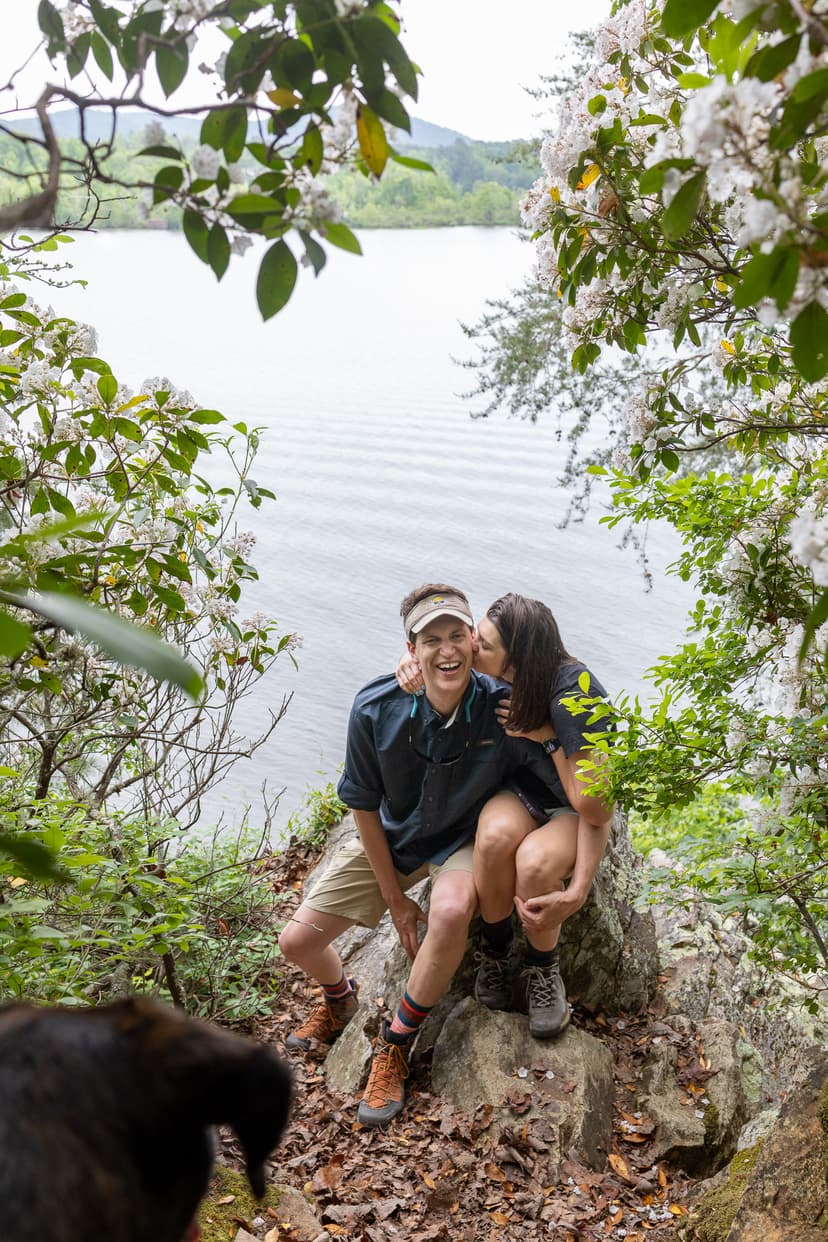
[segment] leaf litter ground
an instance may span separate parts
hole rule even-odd
[[[344,1096],[328,1090],[322,1058],[285,1053],[283,1040],[318,998],[304,976],[287,966],[272,1018],[257,1024],[256,1037],[277,1047],[290,1060],[295,1077],[295,1100],[290,1128],[271,1166],[272,1181],[304,1191],[321,1225],[319,1235],[354,1242],[501,1242],[532,1242],[536,1239],[573,1242],[612,1238],[629,1242],[655,1242],[673,1238],[685,1217],[693,1182],[652,1155],[654,1124],[635,1107],[636,1076],[654,1039],[683,1042],[651,1009],[621,1019],[576,1006],[573,1021],[611,1047],[615,1068],[615,1100],[612,1148],[605,1172],[590,1170],[571,1151],[558,1167],[550,1168],[544,1143],[520,1117],[531,1101],[533,1072],[518,1079],[509,1100],[515,1123],[504,1128],[485,1106],[469,1117],[430,1092],[428,1063],[419,1061],[408,1080],[406,1111],[387,1129],[365,1130],[356,1123],[358,1096]],[[318,856],[310,846],[295,841],[266,863],[281,902],[280,919],[287,919],[298,904],[303,878]],[[310,1237],[284,1220],[275,1224],[273,1210],[250,1220],[236,1216],[229,1236],[235,1239],[237,1226],[271,1242]],[[689,1102],[709,1073],[697,1048],[681,1046],[678,1059]],[[241,1154],[230,1133],[222,1133],[221,1162],[242,1169]],[[502,1126],[493,1147],[488,1132],[484,1149],[480,1139],[494,1123]]]

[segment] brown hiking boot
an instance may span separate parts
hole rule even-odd
[[[385,1022],[375,1042],[370,1074],[358,1111],[358,1121],[365,1127],[381,1126],[393,1119],[403,1108],[405,1096],[404,1082],[410,1072],[408,1061],[411,1039],[402,1044],[389,1041],[389,1024]]]
[[[306,1021],[286,1038],[286,1047],[295,1050],[308,1051],[314,1040],[327,1045],[332,1045],[358,1009],[358,983],[352,977],[349,982],[352,991],[340,1000],[329,1002],[324,996],[321,1002],[314,1008]]]

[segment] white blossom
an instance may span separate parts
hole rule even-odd
[[[221,162],[220,153],[209,145],[202,144],[194,151],[190,161],[193,172],[198,179],[214,180],[218,172]]]
[[[812,509],[806,509],[792,520],[788,532],[792,557],[812,573],[816,584],[821,587],[828,587],[828,514],[819,515]]]

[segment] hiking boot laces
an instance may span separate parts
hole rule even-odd
[[[527,980],[527,997],[533,1006],[542,1009],[553,1008],[557,1002],[560,976],[559,968],[556,963],[546,967],[534,966],[529,967],[523,972]]]
[[[410,1076],[410,1068],[404,1046],[383,1040],[380,1035],[373,1059],[370,1073],[363,1097],[368,1109],[381,1109],[391,1101],[399,1097],[401,1085]]]
[[[324,998],[313,1009],[305,1022],[289,1035],[286,1042],[289,1048],[306,1048],[312,1039],[329,1044],[334,1042],[356,1012],[358,1005],[358,985],[355,979],[349,979],[351,991],[338,1001],[329,1002]]]
[[[479,968],[478,981],[478,986],[494,991],[505,989],[508,983],[511,969],[511,958],[508,953],[503,957],[496,957],[484,951],[477,951],[474,956]]]

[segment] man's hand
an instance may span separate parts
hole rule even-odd
[[[426,916],[417,904],[409,897],[402,895],[400,900],[389,906],[390,915],[400,941],[409,959],[413,962],[419,949],[419,943],[417,931],[418,923],[427,923]]]
[[[401,658],[395,671],[397,681],[403,691],[414,694],[418,693],[424,689],[424,681],[420,664],[417,659],[409,654],[405,654]]]
[[[558,892],[552,892],[533,897],[525,901],[516,895],[514,901],[521,923],[527,931],[547,932],[560,925],[583,905],[586,896],[569,889]]]

